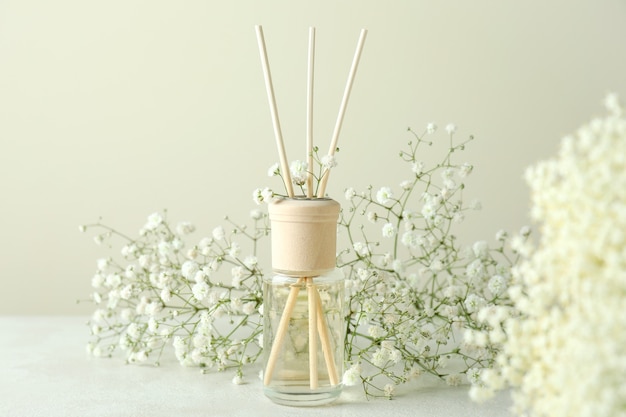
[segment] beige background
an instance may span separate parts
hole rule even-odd
[[[325,150],[330,136],[360,28],[367,27],[369,32],[340,139],[339,167],[334,172],[327,190],[340,201],[345,187],[396,186],[406,176],[406,167],[398,164],[397,153],[408,139],[407,126],[420,130],[432,120],[442,128],[449,122],[457,123],[459,136],[475,135],[477,139],[463,157],[477,166],[465,196],[482,200],[484,209],[465,224],[466,239],[491,238],[500,227],[514,231],[527,222],[528,192],[521,178],[525,166],[555,153],[559,139],[602,110],[602,98],[611,89],[626,95],[626,4],[623,0],[583,1],[327,1],[166,1],[0,0],[0,314],[86,314],[93,306],[74,302],[88,295],[96,258],[110,255],[105,248],[95,246],[90,236],[78,233],[78,225],[104,218],[104,222],[133,235],[151,212],[167,208],[170,219],[196,222],[198,238],[220,223],[225,214],[244,221],[252,207],[251,192],[255,187],[279,184],[266,177],[266,170],[277,158],[253,25],[264,27],[284,134],[290,159],[303,158],[307,28],[317,26],[315,141]]]

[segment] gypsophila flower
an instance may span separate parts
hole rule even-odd
[[[620,117],[623,111],[623,109],[620,104],[618,95],[615,93],[609,93],[605,98],[604,103],[606,108],[611,114],[615,116]]]
[[[437,129],[437,125],[436,124],[431,122],[427,124],[426,131],[429,134],[433,134],[435,133]]]
[[[425,164],[421,161],[417,162],[413,162],[411,165],[411,169],[415,174],[419,175],[423,173],[424,165]]]
[[[357,363],[349,367],[344,373],[342,379],[342,383],[347,386],[353,386],[359,383],[361,380],[360,376],[361,372],[361,366]]]
[[[252,315],[256,310],[256,303],[254,302],[247,302],[249,303],[245,303],[242,307],[242,312],[247,315]]]
[[[405,180],[400,183],[400,188],[401,188],[406,191],[410,190],[412,186],[413,182],[409,180]]]
[[[369,246],[361,242],[354,242],[353,247],[356,253],[357,253],[362,256],[367,256],[371,253],[370,252]]]
[[[293,183],[297,185],[302,185],[306,183],[307,174],[308,172],[307,167],[307,163],[303,161],[295,160],[290,165],[290,171]]]
[[[461,384],[462,382],[462,378],[460,374],[450,374],[445,377],[445,382],[450,386],[457,386]]]
[[[199,271],[199,267],[197,263],[193,261],[185,261],[181,267],[181,272],[182,276],[189,280],[192,280],[197,272]],[[216,234],[214,229],[214,235]],[[223,230],[220,232],[223,233]]]
[[[395,391],[395,386],[392,384],[386,384],[383,389],[384,393],[385,396],[391,398],[393,395]]]
[[[273,177],[271,176],[276,176],[280,174],[280,166],[278,163],[274,163],[274,164],[270,166],[267,172],[268,176]]]
[[[414,230],[411,230],[404,232],[401,239],[401,243],[405,246],[407,246],[413,248],[417,248],[422,243],[422,239],[418,232]]]
[[[563,137],[556,156],[526,169],[525,178],[531,192],[531,217],[541,225],[541,234],[533,246],[527,240],[530,230],[525,227],[511,241],[512,250],[522,256],[522,261],[511,270],[511,280],[506,292],[513,304],[507,309],[501,306],[487,306],[479,312],[479,319],[484,321],[483,336],[500,348],[494,367],[482,371],[479,378],[473,378],[470,395],[473,400],[482,401],[492,396],[496,390],[507,388],[512,390],[513,410],[516,415],[563,417],[592,416],[622,416],[626,407],[626,374],[623,366],[626,362],[626,316],[623,308],[626,285],[623,273],[626,269],[625,249],[626,245],[626,173],[624,156],[626,152],[626,121],[623,117],[623,108],[614,94],[605,99],[608,116],[595,118],[579,128],[575,135]],[[489,289],[495,292],[501,285],[496,274],[489,282]]]
[[[344,196],[346,200],[351,201],[356,195],[356,190],[355,192],[354,188],[347,188],[345,191],[345,192]]]
[[[472,280],[480,279],[484,276],[485,270],[485,266],[481,259],[476,259],[469,264],[466,268],[466,273],[468,277]]]
[[[266,187],[262,189],[260,188],[255,189],[253,193],[253,201],[258,205],[259,205],[265,202],[265,203],[269,203],[272,199],[274,196],[274,192],[269,188]]]
[[[468,312],[471,313],[478,311],[481,308],[486,305],[486,303],[485,299],[475,294],[470,294],[466,299],[464,304]]]
[[[232,242],[230,247],[228,251],[229,256],[230,256],[233,258],[238,258],[241,253],[241,248],[238,242]]]
[[[223,227],[219,226],[215,228],[214,228],[212,232],[213,239],[220,241],[224,239],[225,237],[225,231]]]
[[[243,262],[245,266],[249,269],[253,269],[257,266],[258,262],[258,260],[256,256],[250,255],[246,257]]]
[[[456,125],[450,123],[446,125],[445,129],[448,134],[451,135],[455,133],[457,129]]]
[[[188,222],[179,222],[176,227],[176,230],[178,234],[182,235],[186,235],[194,232],[195,231],[195,227],[192,223]]]
[[[232,282],[232,286],[235,288],[240,288],[241,284],[241,282],[244,276],[243,272],[243,268],[240,266],[236,266],[231,269]]]
[[[392,202],[393,195],[392,190],[388,187],[383,187],[378,190],[378,191],[376,195],[376,200],[381,204],[386,206],[387,205]]]
[[[370,326],[368,329],[368,333],[372,338],[377,339],[382,338],[385,334],[385,330],[378,326]]]
[[[436,205],[431,202],[426,202],[422,207],[421,213],[424,218],[427,219],[433,219],[436,213],[437,208]]]
[[[321,163],[324,168],[329,169],[336,167],[338,164],[334,155],[324,155],[321,159]]]
[[[147,222],[144,227],[148,230],[153,230],[157,228],[158,226],[162,224],[163,220],[163,218],[160,213],[154,213],[149,216],[148,217]]]
[[[505,279],[500,275],[495,275],[489,280],[488,284],[488,288],[491,293],[495,295],[499,295],[503,293],[507,286]]]
[[[458,174],[460,178],[464,178],[468,176],[473,170],[473,166],[466,162],[467,163],[462,164],[459,169]]]
[[[390,238],[396,235],[396,230],[395,226],[391,223],[387,223],[383,225],[382,229],[382,233],[383,237]]]
[[[489,246],[487,242],[485,241],[478,241],[473,244],[472,248],[474,255],[476,258],[485,259],[489,254]]]

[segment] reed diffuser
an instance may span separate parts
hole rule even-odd
[[[325,168],[318,179],[317,190],[313,185],[313,103],[315,28],[309,28],[307,87],[306,159],[309,165],[306,180],[306,194],[295,196],[280,125],[262,27],[255,26],[282,174],[287,196],[271,201],[268,207],[272,233],[271,238],[273,276],[264,279],[264,362],[263,381],[265,394],[276,403],[288,405],[307,406],[325,404],[333,401],[341,394],[344,356],[344,281],[341,272],[335,267],[336,253],[336,229],[340,207],[337,202],[325,196],[330,171],[330,167]],[[329,158],[334,156],[349,97],[367,32],[363,29],[360,35],[328,152]]]

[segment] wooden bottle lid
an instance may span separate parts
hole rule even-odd
[[[308,199],[295,197],[291,198],[277,199],[269,204],[268,208],[271,225],[271,236],[272,266],[275,272],[291,276],[302,277],[310,277],[320,275],[335,268],[336,262],[336,251],[337,223],[340,207],[339,203],[331,199],[323,198]]]

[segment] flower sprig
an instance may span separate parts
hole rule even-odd
[[[182,222],[172,229],[164,214],[156,213],[150,215],[137,238],[131,238],[101,223],[80,227],[85,231],[92,228],[101,231],[93,238],[100,244],[118,237],[123,243],[120,260],[112,257],[98,259],[96,272],[92,279],[93,292],[91,298],[98,307],[90,321],[92,340],[86,348],[96,356],[111,356],[117,351],[123,351],[129,363],[152,361],[155,365],[159,364],[166,345],[173,344],[176,357],[182,365],[223,370],[235,367],[237,376],[243,375],[242,368],[245,364],[255,362],[261,352],[259,338],[262,332],[262,324],[257,314],[263,303],[259,278],[262,274],[257,257],[258,241],[268,234],[267,215],[256,209],[251,214],[252,226],[238,225],[226,218],[230,232],[222,226],[215,227],[210,236],[189,244],[184,242],[195,229],[191,223]]]
[[[396,190],[385,186],[359,193],[350,187],[344,193],[349,205],[343,209],[339,227],[341,235],[347,243],[338,257],[338,266],[345,270],[347,278],[346,287],[349,294],[346,347],[349,366],[343,381],[348,385],[361,384],[369,395],[391,396],[394,386],[424,374],[429,374],[444,380],[450,385],[457,385],[471,378],[475,370],[491,366],[497,351],[489,344],[479,345],[462,338],[462,330],[482,328],[477,314],[482,307],[509,304],[506,288],[510,279],[510,271],[518,256],[507,249],[508,235],[503,231],[497,232],[493,248],[485,240],[463,246],[454,232],[455,225],[461,223],[469,212],[480,208],[478,201],[465,205],[462,196],[465,180],[474,168],[468,162],[457,163],[452,156],[465,148],[472,138],[454,144],[455,125],[446,126],[450,146],[440,162],[430,167],[418,158],[422,147],[431,145],[436,126],[430,123],[421,135],[409,129],[412,139],[408,144],[408,149],[400,152],[400,157],[408,166],[406,178]]]
[[[481,335],[483,342],[494,344],[499,351],[494,368],[486,370],[475,380],[470,392],[475,400],[485,400],[501,389],[511,388],[515,414],[527,416],[623,416],[626,409],[626,318],[624,307],[626,292],[626,122],[624,109],[614,93],[606,98],[607,115],[595,118],[581,127],[576,133],[563,138],[556,156],[527,168],[526,179],[531,191],[531,216],[539,225],[540,236],[535,245],[525,244],[516,245],[523,257],[515,268],[509,293],[512,303],[510,309],[494,315],[486,310],[480,312],[486,328]]]
[[[312,194],[316,196],[324,176],[329,174],[331,169],[338,165],[337,159],[335,155],[326,154],[319,156],[319,149],[316,145],[312,150],[312,160],[314,165],[309,167],[307,161],[295,160],[289,164],[289,169],[290,173],[289,177],[292,183],[299,191],[303,195],[308,195],[308,187],[307,178],[310,176],[312,180]],[[253,191],[253,199],[256,204],[260,204],[270,201],[275,197],[287,197],[287,193],[286,186],[284,193],[276,192],[271,188],[265,187],[263,188],[258,188]],[[267,173],[269,177],[280,177],[284,186],[287,179],[282,172],[278,162],[269,167]],[[340,148],[336,148],[335,152],[339,152]]]
[[[397,187],[371,186],[361,193],[348,187],[340,218],[337,263],[346,276],[345,385],[361,385],[368,396],[393,397],[395,386],[423,375],[431,375],[453,385],[476,379],[481,370],[491,366],[498,352],[497,344],[462,336],[465,329],[481,334],[487,327],[480,312],[486,307],[510,306],[507,287],[519,253],[510,250],[508,233],[497,232],[492,244],[482,240],[466,245],[461,244],[454,230],[480,203],[463,201],[464,181],[473,170],[471,163],[457,162],[456,157],[473,138],[455,142],[456,126],[447,125],[448,150],[438,162],[431,165],[418,159],[423,147],[432,145],[438,128],[430,123],[421,134],[409,129],[410,141],[399,157],[407,166],[405,179]],[[98,306],[90,321],[92,337],[87,349],[97,356],[110,356],[116,351],[122,351],[129,362],[159,362],[169,343],[181,365],[220,370],[235,369],[234,382],[241,383],[246,365],[259,359],[262,334],[262,297],[263,259],[258,259],[258,248],[269,232],[268,216],[261,210],[252,210],[251,225],[240,225],[226,219],[230,233],[222,226],[216,227],[209,237],[189,241],[194,228],[188,222],[171,227],[164,214],[152,214],[136,238],[131,238],[100,223],[80,228],[99,230],[96,239],[99,243],[117,238],[124,242],[119,259],[105,258],[98,261],[91,298]],[[256,203],[272,200],[274,192],[267,187],[254,192]],[[320,175],[336,165],[337,161],[316,157]],[[307,173],[314,170],[297,163],[292,165],[296,172]],[[280,176],[280,170],[272,165],[268,174]],[[291,176],[299,187],[306,187],[292,171]]]

